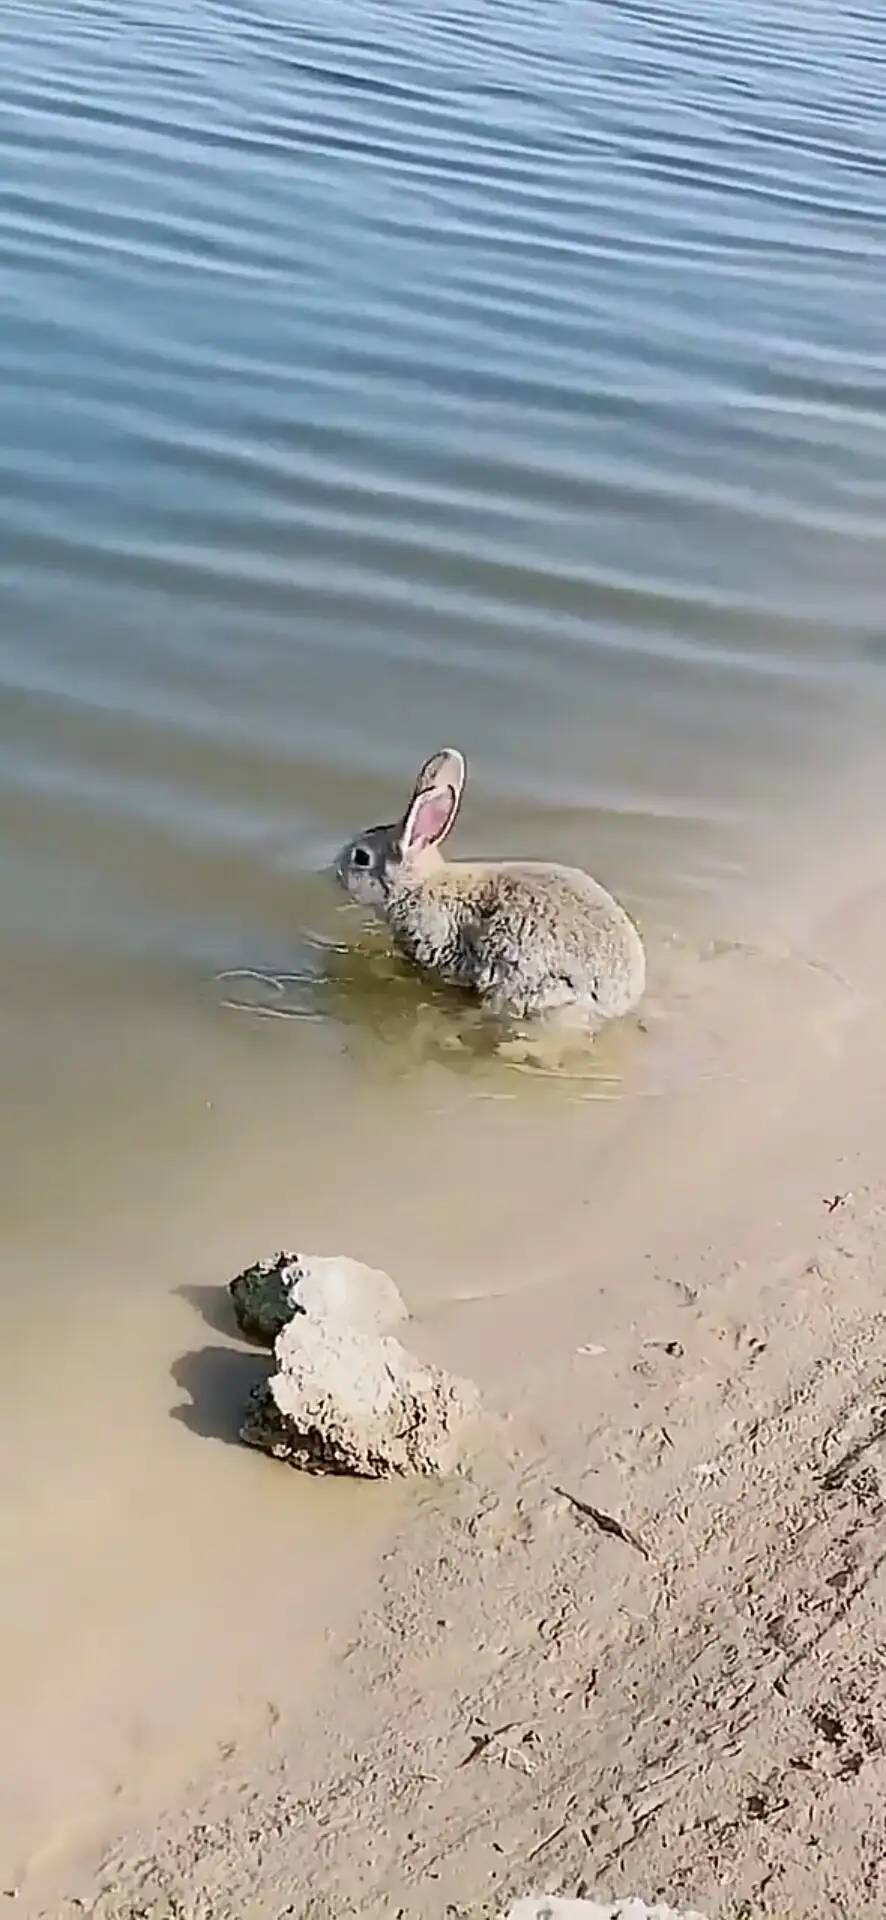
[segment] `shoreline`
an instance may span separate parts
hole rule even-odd
[[[510,1896],[533,1891],[662,1897],[716,1916],[853,1911],[886,1885],[886,1822],[875,1698],[884,1689],[862,1642],[876,1633],[877,1391],[886,1363],[886,1324],[877,1272],[886,1262],[886,1181],[877,1163],[886,1033],[877,972],[886,934],[886,892],[857,892],[816,928],[813,960],[727,954],[697,992],[693,1019],[721,1068],[614,1125],[589,1168],[581,1124],[543,1117],[508,1212],[508,1180],[491,1197],[471,1263],[482,1293],[440,1272],[441,1293],[416,1314],[415,1346],[481,1385],[490,1414],[482,1443],[464,1473],[445,1486],[345,1492],[350,1515],[373,1513],[339,1620],[321,1623],[311,1692],[285,1687],[273,1711],[195,1740],[186,1793],[156,1778],[60,1842],[22,1877],[15,1912],[69,1920],[83,1900],[99,1920],[278,1920],[278,1915],[503,1914]],[[265,1665],[300,1664],[297,1587],[262,1620],[261,1527],[253,1531],[260,1629],[274,1638]],[[283,1469],[250,1459],[247,1472],[281,1526],[294,1491]],[[600,1531],[575,1501],[615,1518],[627,1537]],[[343,1495],[321,1483],[314,1511]]]

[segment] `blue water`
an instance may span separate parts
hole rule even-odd
[[[491,0],[442,9],[428,0],[96,5],[12,0],[0,14],[0,894],[3,930],[1,1052],[19,1099],[4,1162],[11,1200],[39,1185],[48,1139],[123,1140],[133,1159],[154,1151],[187,1080],[180,1035],[230,1045],[211,982],[225,967],[304,967],[309,985],[340,922],[322,869],[346,832],[399,806],[416,763],[444,739],[465,747],[472,769],[461,844],[581,859],[624,896],[653,934],[706,914],[713,930],[753,834],[880,737],[886,645],[886,42],[878,4],[652,4]],[[347,984],[286,1042],[300,1072],[322,1078],[354,1012]]]

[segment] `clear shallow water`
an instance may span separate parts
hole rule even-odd
[[[466,747],[473,773],[461,844],[581,859],[625,896],[651,932],[719,925],[748,843],[841,762],[863,758],[882,728],[886,496],[886,55],[878,5],[596,4],[224,4],[28,4],[0,18],[0,889],[3,941],[0,1047],[7,1091],[0,1179],[7,1219],[39,1253],[77,1217],[94,1233],[96,1182],[121,1215],[203,1149],[213,1101],[225,1097],[234,1133],[208,1158],[211,1205],[229,1148],[262,1156],[282,1117],[317,1186],[326,1120],[340,1148],[367,1077],[366,1034],[390,1040],[408,1096],[413,998],[387,1022],[375,979],[330,969],[321,943],[346,934],[322,867],[347,831],[396,805],[420,757],[446,738]],[[303,973],[301,1023],[236,1026],[213,976],[241,966]]]

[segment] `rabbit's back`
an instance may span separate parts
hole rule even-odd
[[[645,987],[645,957],[640,936],[626,912],[604,888],[579,869],[530,862],[473,864],[449,863],[417,883],[397,888],[388,904],[388,918],[398,946],[413,963],[445,980],[477,992],[488,1003],[523,1017],[577,1004],[603,1020],[626,1014],[639,1000]]]

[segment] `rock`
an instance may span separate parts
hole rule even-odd
[[[413,1473],[439,1474],[453,1463],[466,1420],[479,1404],[475,1388],[421,1363],[388,1333],[409,1315],[397,1287],[387,1274],[345,1257],[305,1256],[281,1251],[274,1260],[258,1262],[236,1277],[229,1288],[239,1326],[248,1337],[275,1347],[276,1369],[268,1381],[253,1390],[240,1432],[246,1443],[303,1469],[372,1477]]]
[[[260,1261],[242,1271],[228,1285],[238,1326],[246,1337],[270,1348],[296,1313],[332,1321],[366,1333],[383,1333],[408,1318],[408,1310],[391,1276],[344,1256],[308,1256],[282,1251],[272,1259]]]
[[[409,1317],[406,1305],[395,1283],[387,1273],[345,1256],[311,1256],[301,1258],[301,1271],[289,1296],[296,1309],[317,1320],[323,1319],[368,1334],[384,1334]]]
[[[284,1328],[276,1342],[277,1372],[252,1392],[241,1431],[243,1441],[295,1466],[308,1470],[376,1478],[399,1475],[444,1473],[454,1464],[465,1426],[480,1404],[475,1387],[413,1358],[394,1338],[364,1331],[333,1318],[321,1319],[298,1313]]]
[[[261,1260],[243,1270],[230,1281],[228,1288],[238,1326],[246,1337],[262,1345],[273,1347],[274,1342],[294,1312],[290,1295],[302,1272],[300,1256],[282,1251],[271,1260]]]
[[[504,1920],[704,1920],[703,1916],[691,1910],[676,1911],[665,1905],[649,1906],[641,1899],[632,1895],[611,1903],[602,1903],[589,1899],[571,1899],[548,1896],[531,1896],[518,1901],[509,1908]]]

